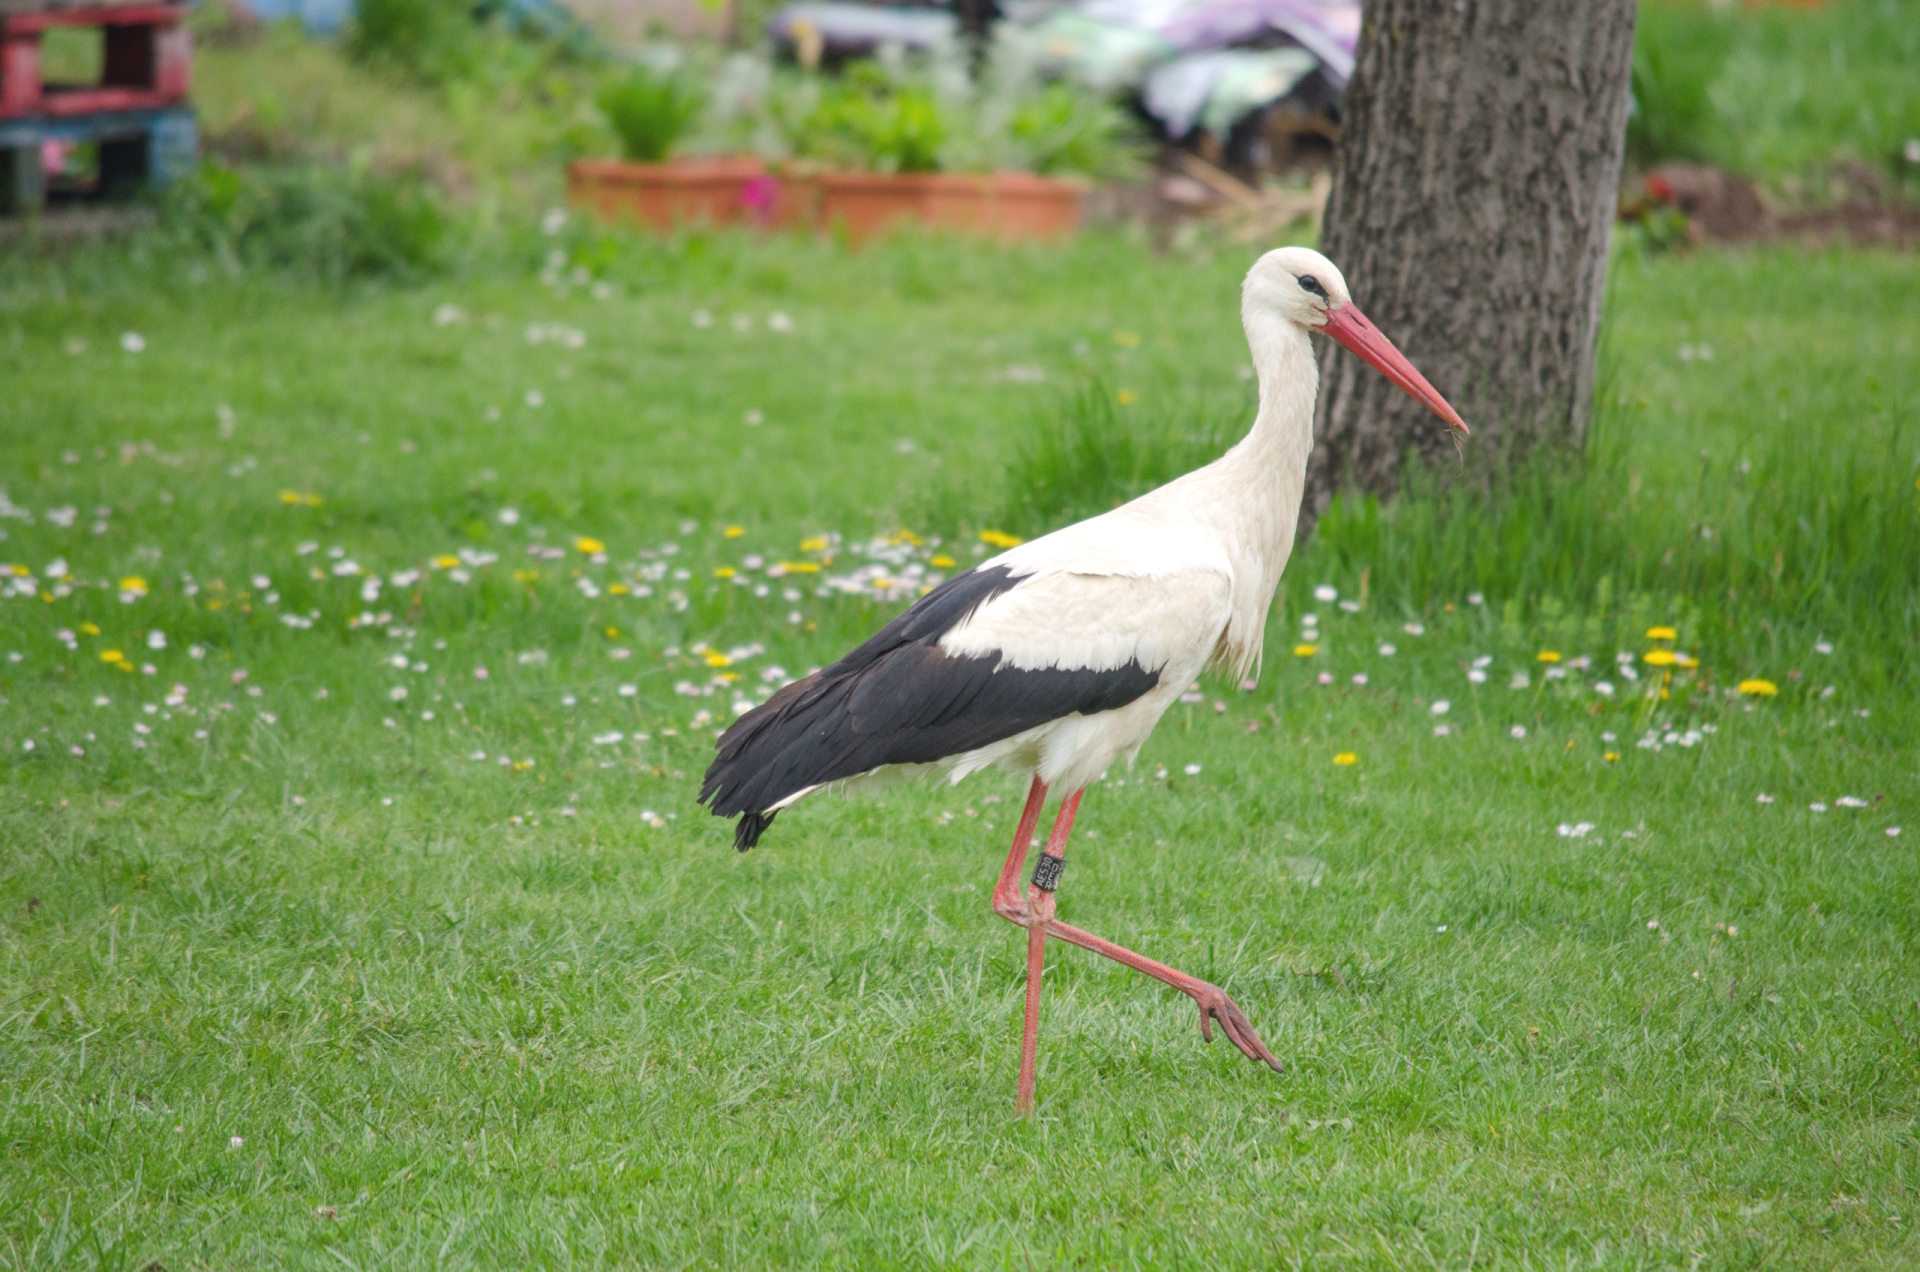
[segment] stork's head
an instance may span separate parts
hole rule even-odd
[[[1333,263],[1318,252],[1304,247],[1284,247],[1264,254],[1250,270],[1243,286],[1243,312],[1251,319],[1256,313],[1271,314],[1306,330],[1322,332],[1341,343],[1463,435],[1469,431],[1455,410],[1352,302],[1344,277]]]

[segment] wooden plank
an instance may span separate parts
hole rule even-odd
[[[171,99],[183,100],[190,94],[192,79],[192,29],[183,22],[171,25],[155,27],[153,31],[155,66],[154,78],[151,82],[154,90]]]
[[[62,91],[46,94],[32,113],[55,117],[68,117],[108,112],[157,109],[176,104],[178,99],[148,88],[105,87]]]
[[[8,35],[0,43],[0,115],[32,112],[42,95],[40,41],[37,35],[19,36]]]
[[[191,89],[192,42],[190,29],[179,20],[186,11],[178,6],[143,5],[111,7],[0,17],[0,119],[42,114],[66,116],[104,111],[152,109],[184,101]],[[41,38],[48,26],[101,26],[104,39],[104,71],[100,85],[49,88],[42,82]]]
[[[185,18],[188,10],[182,5],[132,5],[116,7],[112,6],[0,16],[0,30],[9,36],[19,33],[32,33],[63,26],[152,26],[177,24]]]

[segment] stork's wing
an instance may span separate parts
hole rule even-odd
[[[939,644],[950,654],[966,657],[994,657],[1001,665],[1024,670],[1071,668],[1105,672],[1133,665],[1157,672],[1172,662],[1210,655],[1229,617],[1232,579],[1224,570],[1190,568],[1151,576],[1052,570],[1021,580],[1018,586],[996,597],[942,635]]]
[[[1151,578],[1047,571],[1021,576],[1010,565],[990,564],[948,580],[836,664],[786,687],[735,722],[718,740],[716,758],[705,775],[700,797],[717,816],[744,814],[736,843],[750,848],[776,808],[795,794],[892,764],[928,763],[988,745],[1064,716],[1115,710],[1154,689],[1168,663],[1195,650],[1210,651],[1226,621],[1231,585],[1224,573],[1199,570]]]

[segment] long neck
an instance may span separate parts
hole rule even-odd
[[[1249,488],[1285,496],[1287,531],[1290,542],[1304,485],[1306,461],[1312,446],[1312,424],[1317,388],[1317,367],[1307,332],[1296,324],[1263,315],[1248,315],[1244,323],[1259,387],[1258,412],[1249,434],[1225,458]]]
[[[1198,485],[1189,508],[1220,536],[1235,564],[1235,604],[1227,640],[1230,666],[1240,675],[1258,659],[1268,609],[1294,542],[1311,444],[1318,372],[1307,332],[1291,322],[1259,314],[1247,314],[1244,323],[1259,385],[1259,407],[1250,433],[1217,462],[1192,475]]]
[[[1213,467],[1221,500],[1215,525],[1260,558],[1262,603],[1271,596],[1294,539],[1310,451],[1318,371],[1306,331],[1294,323],[1251,314],[1246,321],[1248,342],[1258,380],[1258,410],[1250,432]]]

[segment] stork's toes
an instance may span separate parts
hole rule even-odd
[[[1217,986],[1206,984],[1194,996],[1200,1008],[1200,1022],[1204,1040],[1212,1043],[1211,1022],[1217,1019],[1229,1040],[1249,1059],[1268,1064],[1278,1073],[1283,1067],[1258,1036],[1244,1012]]]

